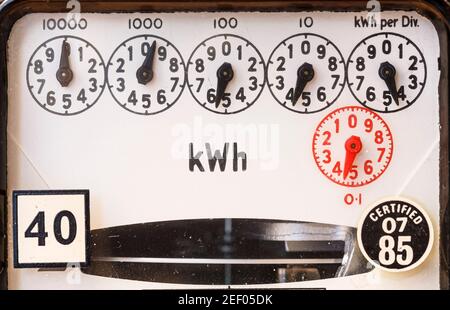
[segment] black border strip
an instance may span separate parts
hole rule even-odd
[[[440,252],[441,288],[449,289],[450,247],[450,228],[449,191],[450,177],[449,168],[450,164],[448,151],[449,143],[449,100],[448,91],[450,84],[448,73],[450,55],[448,49],[450,14],[450,6],[446,0],[381,0],[382,9],[395,10],[415,11],[429,18],[433,23],[438,31],[441,48],[440,64],[441,68],[441,78],[439,88],[440,98],[441,130],[440,179],[441,183],[440,194],[441,215],[440,228],[441,237]],[[126,1],[121,0],[80,0],[83,12],[132,12],[136,11],[145,12],[202,11],[308,11],[326,10],[345,11],[366,11],[367,1],[355,0],[329,0],[321,1],[293,0],[289,1],[259,0],[228,0],[224,1],[188,0],[145,1],[141,0]],[[0,6],[0,89],[7,89],[7,63],[6,54],[8,37],[14,23],[24,15],[35,12],[67,12],[66,6],[67,0],[6,0]],[[7,102],[7,91],[0,91],[0,289],[7,289],[7,221],[6,150]]]
[[[90,251],[90,205],[89,190],[19,190],[17,191],[13,191],[12,195],[13,203],[13,234],[14,268],[63,268],[75,264],[81,267],[89,267]],[[18,196],[37,196],[40,195],[52,195],[56,196],[69,195],[84,195],[85,213],[85,237],[86,257],[84,262],[72,262],[40,263],[19,263],[18,242]]]

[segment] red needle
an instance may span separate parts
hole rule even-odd
[[[343,176],[345,180],[347,177],[353,165],[355,159],[357,155],[362,149],[362,143],[360,137],[356,136],[352,136],[345,141],[345,146],[346,154],[344,168],[344,174]]]

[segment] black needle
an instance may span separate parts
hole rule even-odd
[[[153,77],[153,61],[155,53],[156,45],[156,41],[153,41],[153,42],[150,48],[141,67],[138,68],[136,72],[136,76],[139,83],[144,85],[151,81]]]
[[[379,70],[379,74],[380,78],[384,80],[393,99],[396,104],[399,105],[399,102],[397,89],[395,80],[396,70],[394,66],[388,62],[384,62],[380,64]]]
[[[295,106],[297,102],[304,90],[308,82],[310,82],[314,77],[314,70],[312,65],[306,62],[300,66],[297,71],[297,77],[296,84],[293,96],[292,97],[292,104]]]
[[[225,62],[218,68],[217,73],[217,79],[218,77],[217,83],[216,94],[215,103],[215,107],[218,108],[224,96],[226,88],[228,84],[232,79],[234,75],[234,73],[231,64],[227,62]]]
[[[69,60],[70,50],[70,46],[69,44],[65,39],[62,44],[60,60],[59,67],[56,73],[56,77],[62,87],[65,87],[69,85],[73,78],[73,73],[71,69],[70,68]]]

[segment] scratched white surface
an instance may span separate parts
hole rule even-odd
[[[198,106],[186,87],[178,103],[163,113],[149,117],[134,115],[121,108],[107,90],[92,109],[73,117],[61,117],[47,112],[34,101],[26,86],[25,76],[28,60],[36,47],[46,40],[57,35],[69,34],[82,37],[96,46],[106,62],[118,44],[129,37],[146,32],[127,29],[128,14],[82,14],[89,24],[87,31],[42,31],[42,19],[50,16],[43,14],[27,15],[16,23],[10,37],[8,48],[9,97],[8,132],[8,196],[15,189],[65,189],[88,188],[91,192],[91,229],[136,223],[166,220],[229,217],[297,220],[344,225],[355,227],[365,206],[384,197],[399,194],[418,202],[427,210],[435,226],[435,245],[428,260],[416,270],[403,274],[389,274],[378,271],[363,275],[309,282],[272,285],[280,287],[375,288],[437,288],[439,284],[438,260],[439,186],[439,141],[438,72],[437,61],[439,50],[437,34],[429,21],[413,12],[406,13],[419,19],[420,29],[398,27],[385,30],[401,33],[415,42],[422,51],[427,63],[428,74],[426,86],[421,96],[413,106],[401,112],[381,115],[393,132],[395,148],[392,161],[386,172],[375,183],[359,188],[351,189],[336,185],[323,176],[314,162],[311,150],[312,134],[320,120],[333,109],[349,105],[358,105],[347,86],[333,106],[319,113],[308,115],[301,115],[286,110],[275,101],[266,86],[257,102],[244,112],[230,116],[216,115]],[[164,21],[164,28],[150,32],[173,42],[186,62],[198,43],[220,31],[212,29],[212,19],[221,16],[236,16],[239,21],[239,28],[227,31],[245,37],[257,47],[266,62],[274,47],[283,39],[303,31],[298,28],[298,17],[312,15],[315,25],[306,31],[317,33],[333,41],[346,59],[355,45],[366,36],[380,31],[380,29],[353,29],[354,15],[363,17],[365,13],[310,13],[219,13],[136,14],[132,17],[161,17]],[[66,272],[38,272],[34,270],[18,270],[9,266],[9,284],[10,288],[119,288],[124,289],[181,287],[176,285],[109,279]],[[238,142],[239,148],[248,153],[248,171],[235,173],[228,169],[223,173],[193,173],[188,170],[188,145],[183,138],[195,135],[202,142],[211,142],[219,148],[225,142]],[[346,193],[362,194],[362,205],[345,206],[343,198]],[[400,16],[402,12],[382,13],[383,18]],[[256,131],[249,142],[242,130]],[[106,29],[114,35],[99,35],[98,29]],[[80,284],[72,284],[71,278],[80,279]]]

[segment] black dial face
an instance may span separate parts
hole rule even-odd
[[[27,82],[30,93],[35,100],[41,107],[50,112],[61,115],[73,115],[78,114],[88,109],[95,104],[103,92],[105,85],[105,65],[103,60],[96,48],[90,43],[81,38],[73,36],[59,36],[43,42],[33,53],[28,63],[27,70]]]
[[[292,36],[282,41],[273,51],[269,59],[267,73],[267,79],[270,91],[278,103],[289,110],[300,113],[311,113],[323,110],[334,103],[342,91],[345,84],[345,64],[342,55],[336,46],[328,39],[315,34],[305,33]]]
[[[240,36],[228,34],[220,34],[207,39],[198,45],[189,59],[187,72],[189,88],[196,101],[203,107],[212,112],[223,114],[231,114],[240,112],[247,109],[254,104],[260,95],[264,86],[264,77],[265,67],[264,62],[260,53],[252,43]]]
[[[174,45],[163,38],[151,35],[140,35],[128,39],[120,44],[115,50],[108,63],[108,84],[111,94],[119,105],[130,112],[143,115],[150,115],[162,112],[173,106],[181,95],[185,84],[185,65],[180,53]]]
[[[424,88],[426,82],[427,70],[425,60],[422,53],[416,44],[405,36],[393,33],[380,33],[370,36],[361,41],[354,49],[349,58],[347,65],[349,87],[355,98],[363,105],[373,110],[380,112],[395,112],[406,108],[410,106],[418,99]]]

